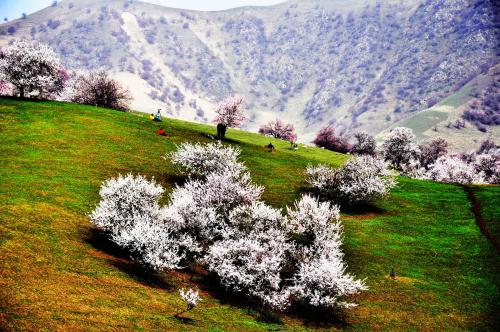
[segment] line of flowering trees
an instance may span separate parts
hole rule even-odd
[[[115,80],[109,77],[105,71],[100,71],[84,74],[71,73],[65,69],[58,55],[47,45],[36,41],[16,40],[7,47],[0,50],[0,95],[12,95],[16,96],[42,99],[55,98],[62,95],[68,95],[66,99],[79,103],[121,110],[127,110],[131,99],[130,93]]]
[[[422,179],[428,179],[441,182],[465,184],[476,183],[500,183],[500,151],[493,141],[489,140],[485,141],[478,151],[466,153],[452,154],[448,153],[446,140],[437,139],[425,144],[417,145],[411,129],[402,127],[397,127],[392,130],[385,139],[381,146],[381,154],[386,161],[390,162],[392,166],[404,175]]]
[[[129,250],[135,259],[156,270],[184,268],[190,264],[200,264],[216,276],[230,291],[243,294],[263,305],[268,310],[286,310],[292,303],[301,303],[316,307],[350,307],[355,304],[346,302],[346,297],[366,289],[364,283],[347,272],[341,247],[343,234],[338,207],[327,202],[321,202],[309,195],[304,195],[286,212],[268,206],[261,199],[263,188],[253,183],[245,166],[238,160],[240,150],[217,143],[205,145],[195,144],[181,144],[174,153],[167,155],[187,178],[187,182],[181,186],[175,187],[166,206],[160,206],[158,200],[165,191],[160,185],[141,176],[127,175],[105,181],[100,190],[101,201],[90,217],[93,224],[107,234],[113,242]]]
[[[351,163],[365,163],[366,173],[377,174],[375,164],[381,165],[381,161],[375,161],[379,158],[386,162],[388,166],[398,171],[403,175],[442,182],[466,184],[475,183],[500,183],[500,152],[495,143],[489,140],[484,142],[482,147],[476,152],[453,154],[448,153],[448,144],[444,139],[439,138],[425,144],[417,144],[412,130],[404,127],[396,127],[387,135],[381,145],[377,146],[374,137],[365,133],[358,133],[354,135],[356,140],[354,144],[350,144],[347,136],[337,135],[332,127],[328,126],[319,130],[314,141],[316,145],[336,152],[349,153],[360,156],[371,156],[372,158],[358,158],[354,161],[348,162],[347,166]],[[324,195],[331,197],[335,196],[339,201],[345,201],[346,194],[342,194],[341,191],[346,191],[342,173],[346,172],[345,168],[341,170],[333,170],[323,166],[313,167],[308,168],[309,183]],[[378,186],[378,193],[374,197],[381,196],[390,186]],[[380,166],[379,181],[385,177],[384,168]],[[348,202],[354,202],[358,196],[348,198]]]

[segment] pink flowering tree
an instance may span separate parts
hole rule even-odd
[[[214,120],[215,123],[217,123],[217,135],[219,139],[225,139],[225,134],[228,127],[239,127],[243,122],[246,118],[243,107],[244,99],[242,96],[236,95],[231,97],[227,98],[218,105],[215,111],[217,115]]]
[[[341,136],[336,134],[334,128],[330,126],[326,126],[328,127],[321,128],[318,132],[314,141],[313,142],[316,146],[324,148],[333,151],[337,152],[344,153],[350,152],[351,146],[348,141],[348,137]]]
[[[41,98],[45,98],[59,94],[63,89],[65,83],[69,76],[55,52],[48,45],[33,41],[18,40],[3,50],[0,56],[0,78],[15,87],[20,97],[33,96]]]
[[[271,136],[275,138],[282,139],[291,142],[295,142],[297,139],[297,135],[296,135],[294,126],[291,124],[287,124],[283,123],[280,119],[276,119],[275,121],[271,121],[259,128],[259,133],[261,134]]]

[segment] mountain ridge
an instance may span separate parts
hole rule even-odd
[[[277,116],[294,123],[302,141],[310,141],[319,127],[332,123],[341,132],[351,133],[362,130],[376,134],[416,112],[422,111],[451,95],[471,80],[498,63],[499,54],[494,42],[499,39],[497,5],[490,1],[462,1],[438,0],[374,2],[370,1],[290,1],[267,7],[243,7],[214,12],[175,9],[136,1],[109,1],[91,0],[83,2],[65,1],[22,19],[0,25],[0,45],[14,38],[33,38],[48,43],[59,53],[70,68],[90,70],[103,67],[131,88],[135,101],[133,108],[148,112],[161,108],[166,109],[169,115],[198,122],[210,122],[215,104],[229,94],[240,92],[246,96],[250,119],[245,128],[254,131],[263,123]],[[13,33],[4,33],[10,25],[17,30]]]

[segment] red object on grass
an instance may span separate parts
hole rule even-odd
[[[160,135],[161,135],[165,136],[166,134],[166,133],[163,129],[159,129],[158,131],[157,129],[157,134]]]

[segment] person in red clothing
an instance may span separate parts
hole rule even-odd
[[[159,135],[166,136],[166,132],[162,129],[164,128],[159,128],[161,129],[157,130],[157,134]]]

